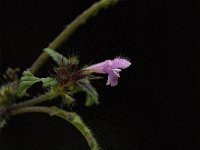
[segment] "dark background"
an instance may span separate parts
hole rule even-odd
[[[199,60],[200,52],[200,36],[199,27],[200,13],[198,3],[189,3],[181,0],[177,1],[148,1],[124,0],[114,7],[103,11],[84,25],[60,48],[59,52],[65,55],[75,53],[79,55],[82,64],[94,63],[119,56],[129,57],[132,62],[132,66],[122,72],[119,81],[119,85],[115,87],[105,86],[106,78],[93,83],[98,90],[100,95],[100,105],[89,108],[84,107],[82,100],[79,100],[73,110],[80,114],[93,132],[103,150],[144,150],[157,149],[161,150],[176,149],[198,149],[200,145],[200,95],[199,91],[200,83],[199,72],[200,64]],[[23,2],[19,1],[3,0],[1,7],[1,50],[0,69],[1,73],[5,71],[8,66],[15,67],[19,66],[23,70],[27,69],[47,45],[69,23],[80,13],[91,5],[94,1],[90,0],[30,1]],[[7,126],[1,131],[0,140],[0,150],[88,150],[86,142],[76,129],[64,121],[55,117],[50,118],[44,114],[29,114],[12,117],[9,121]],[[46,76],[48,68],[52,66],[50,60],[47,65],[40,71],[39,76]],[[79,94],[80,99],[85,95]]]

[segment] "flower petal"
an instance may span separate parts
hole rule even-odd
[[[118,77],[120,77],[119,71],[120,73],[121,69],[112,69],[113,73]]]
[[[90,70],[97,73],[109,73],[112,68],[112,64],[113,64],[111,60],[108,60],[101,62],[90,66],[86,68],[86,70]]]
[[[106,85],[116,86],[118,83],[118,78],[112,71],[110,74],[109,72],[107,83]]]
[[[112,69],[116,69],[119,68],[124,69],[130,66],[131,64],[131,62],[124,58],[116,57],[118,58],[116,58],[112,61],[113,63],[112,67],[114,68]]]

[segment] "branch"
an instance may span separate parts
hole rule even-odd
[[[24,107],[31,106],[44,102],[50,100],[59,96],[59,94],[52,90],[43,95],[38,96],[38,97],[33,98],[29,100],[27,100],[25,101],[20,103],[14,104],[9,108],[11,110],[16,108],[20,108]]]
[[[83,24],[93,16],[97,14],[98,12],[104,8],[106,8],[111,5],[115,4],[118,1],[116,0],[101,0],[98,2],[94,3],[91,7],[86,10],[81,14],[64,29],[49,45],[48,48],[54,49],[55,50],[59,48],[64,42],[68,40],[68,39],[77,29],[77,28]],[[41,68],[44,63],[48,60],[49,56],[44,52],[43,52],[32,65],[30,69],[30,71],[34,74]]]
[[[5,106],[1,106],[0,109],[0,116],[2,116],[4,114],[13,110],[21,108],[35,105],[46,101],[50,100],[59,96],[60,95],[56,92],[52,90],[53,91],[50,91],[44,94],[34,98],[27,100],[23,102],[17,103],[15,103],[11,105]]]
[[[56,107],[47,107],[36,106],[32,107],[26,107],[13,110],[9,113],[12,115],[15,115],[27,113],[47,113],[51,116],[56,116],[63,119],[67,121],[77,128],[80,131],[87,141],[89,146],[91,150],[99,150],[98,144],[97,143],[94,137],[89,129],[82,120],[76,113],[70,112],[65,111]]]

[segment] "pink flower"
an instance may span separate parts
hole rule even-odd
[[[131,62],[124,58],[118,57],[113,60],[107,60],[90,66],[85,69],[85,70],[89,70],[89,71],[97,73],[108,74],[108,76],[107,85],[116,86],[118,83],[118,79],[120,76],[119,71],[120,73],[121,69],[125,69],[131,65]]]

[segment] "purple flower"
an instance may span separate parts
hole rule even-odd
[[[121,69],[125,69],[131,65],[131,62],[124,58],[118,57],[113,60],[107,60],[90,66],[85,69],[85,70],[89,70],[89,71],[97,73],[108,74],[108,76],[107,85],[116,86],[118,83],[118,79],[120,76],[119,71],[120,73]]]

